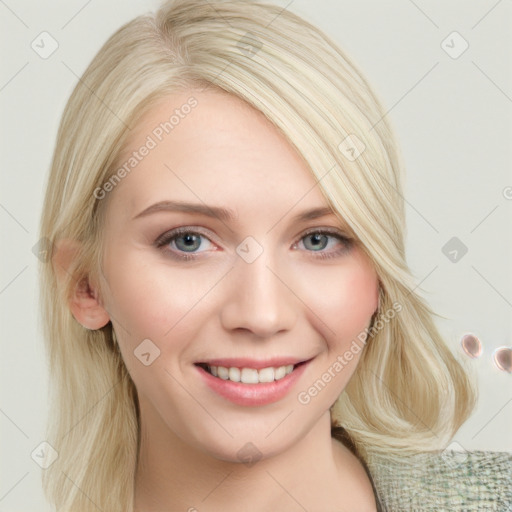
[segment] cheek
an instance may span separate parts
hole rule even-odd
[[[313,313],[308,320],[321,335],[323,341],[322,352],[303,388],[297,396],[298,402],[303,405],[311,404],[322,411],[334,404],[347,385],[356,369],[364,347],[364,340],[371,318],[378,306],[378,278],[369,261],[360,254],[356,254],[340,267],[320,270],[326,275],[316,275],[316,283],[324,282],[325,286],[318,286],[315,293],[310,294]]]
[[[107,303],[114,322],[118,324],[130,340],[130,344],[137,344],[146,338],[158,340],[176,339],[175,333],[186,325],[190,326],[190,322],[182,322],[198,302],[205,284],[203,280],[201,285],[200,279],[188,279],[182,272],[151,262],[147,262],[134,251],[134,256],[126,257],[122,260],[118,260],[118,264],[109,268],[105,273],[108,283]],[[191,272],[190,277],[196,276]]]
[[[308,321],[321,336],[318,359],[311,369],[297,397],[297,401],[306,408],[311,407],[318,411],[324,411],[335,403],[347,385],[355,371],[363,350],[365,332],[378,305],[378,278],[369,261],[360,253],[354,253],[339,266],[318,268],[313,274],[308,275],[310,308]],[[310,283],[318,283],[314,288]]]
[[[359,252],[355,252],[345,264],[338,267],[319,269],[310,282],[319,283],[314,288],[310,287],[311,308],[315,314],[311,315],[310,320],[322,334],[327,343],[329,350],[343,351],[368,325],[378,305],[378,277],[368,259]]]
[[[126,258],[121,265],[115,267],[108,273],[109,293],[113,323],[116,329],[119,344],[124,362],[139,393],[168,406],[178,407],[180,403],[186,403],[187,397],[183,396],[183,391],[170,376],[181,374],[183,368],[191,360],[190,349],[206,315],[206,301],[200,301],[207,291],[205,282],[210,280],[204,277],[202,285],[198,276],[193,272],[189,273],[190,279],[184,272],[153,262],[149,265],[141,262],[142,258]]]

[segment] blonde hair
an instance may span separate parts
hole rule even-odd
[[[42,216],[41,236],[45,238],[52,258],[57,241],[68,237],[82,244],[65,283],[58,281],[53,264],[43,264],[41,276],[42,307],[53,388],[52,412],[48,423],[48,440],[60,456],[43,474],[44,491],[59,511],[132,511],[139,438],[139,416],[136,390],[113,340],[111,324],[97,331],[88,331],[73,318],[67,303],[76,280],[99,271],[102,257],[101,230],[105,203],[95,193],[116,171],[122,149],[138,120],[157,100],[174,92],[209,87],[236,95],[263,113],[287,138],[308,165],[328,203],[347,222],[375,266],[381,286],[379,315],[400,305],[400,311],[372,333],[362,353],[358,369],[332,409],[333,423],[344,425],[364,457],[369,451],[392,453],[439,448],[467,418],[474,404],[474,390],[461,366],[444,343],[434,323],[433,313],[418,294],[405,260],[404,239],[404,203],[402,195],[402,164],[386,114],[367,82],[346,55],[318,29],[292,13],[277,6],[248,1],[180,0],[166,2],[155,16],[140,16],[123,26],[103,46],[84,73],[68,101],[60,126]]]

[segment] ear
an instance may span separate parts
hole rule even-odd
[[[88,276],[81,276],[76,278],[73,276],[72,292],[68,304],[71,311],[75,319],[82,325],[88,329],[95,330],[102,328],[110,321],[110,316],[99,301],[99,295],[95,287],[91,282]],[[73,262],[79,254],[80,247],[80,243],[74,240],[68,239],[62,239],[57,243],[52,260],[53,265],[58,281],[62,284],[70,274]]]

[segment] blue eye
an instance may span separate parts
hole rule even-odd
[[[186,228],[184,229],[178,229],[167,232],[162,235],[155,241],[155,245],[159,248],[165,248],[171,256],[177,259],[190,260],[197,258],[194,256],[198,251],[196,250],[203,245],[202,240],[208,240],[209,245],[211,243],[208,238],[204,235],[198,232]],[[182,255],[178,253],[182,251]]]
[[[201,234],[186,233],[188,234],[181,235],[173,238],[176,246],[179,250],[185,250],[187,253],[189,249],[194,251],[200,247],[201,243]]]
[[[185,228],[178,228],[165,233],[158,237],[154,244],[156,247],[166,251],[173,258],[179,260],[192,260],[197,259],[199,254],[210,249],[212,244],[208,237],[199,232],[192,230],[186,226]],[[328,230],[324,228],[312,230],[302,235],[298,242],[293,245],[293,249],[297,249],[302,244],[307,252],[311,252],[315,258],[325,259],[340,256],[349,250],[353,244],[353,240],[343,235],[336,230]],[[335,249],[326,252],[327,248]],[[207,241],[205,249],[204,239]],[[203,248],[203,251],[199,251],[198,248]]]
[[[315,251],[318,249],[322,250],[325,249],[329,242],[329,238],[333,239],[334,237],[328,235],[324,233],[316,232],[312,234],[309,234],[303,238],[304,242],[304,246],[308,249],[311,249]],[[306,244],[306,241],[311,243]],[[306,246],[310,245],[310,247]]]
[[[353,240],[343,235],[336,230],[317,229],[310,231],[301,237],[300,241],[304,240],[303,245],[307,250],[311,249],[311,252],[315,253],[314,256],[322,259],[335,257],[343,254],[349,250],[353,244]],[[326,252],[324,251],[328,246],[335,247],[339,245],[337,249]],[[294,244],[294,248],[296,248],[298,244]]]

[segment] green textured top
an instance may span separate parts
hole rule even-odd
[[[436,451],[404,456],[395,461],[383,455],[368,453],[365,466],[373,485],[379,512],[450,511],[481,511],[512,512],[512,453],[483,451]],[[346,432],[341,427],[334,427],[331,434],[354,451]]]

